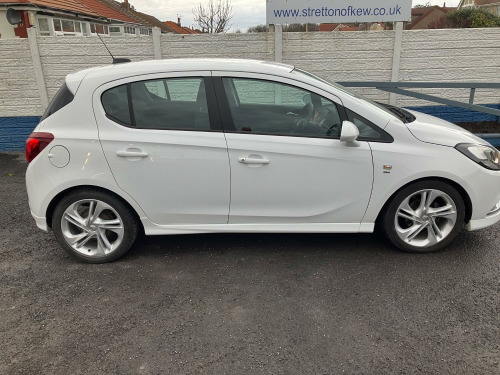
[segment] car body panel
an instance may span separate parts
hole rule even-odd
[[[147,234],[166,234],[228,232],[372,232],[378,215],[391,196],[405,185],[421,179],[441,178],[461,186],[472,203],[472,218],[466,228],[473,230],[492,225],[500,220],[500,214],[487,216],[500,199],[500,172],[485,169],[453,148],[458,143],[488,143],[461,129],[433,117],[415,113],[417,121],[407,125],[376,106],[333,86],[298,73],[292,66],[245,60],[187,59],[123,64],[91,69],[67,76],[66,83],[75,96],[71,103],[39,124],[35,130],[54,134],[55,140],[30,163],[26,176],[30,207],[38,226],[47,230],[47,208],[59,194],[78,186],[93,186],[108,190],[123,198],[138,215]],[[173,75],[187,76],[201,71],[216,76],[259,76],[312,90],[361,115],[389,133],[394,139],[394,143],[360,142],[353,148],[337,140],[296,137],[266,136],[216,132],[149,131],[145,134],[138,134],[138,129],[127,128],[106,119],[98,93],[121,82]],[[58,145],[68,148],[71,160],[65,168],[57,168],[51,164],[48,156],[50,148]],[[147,149],[149,160],[117,160],[115,152],[125,148]],[[270,165],[252,168],[238,163],[239,157],[253,154],[269,158]],[[332,186],[333,199],[329,200],[327,186]],[[147,216],[142,206],[146,206],[154,213]],[[157,209],[169,205],[167,213]],[[258,204],[252,208],[252,196]],[[177,178],[176,185],[167,185]],[[233,176],[229,170],[234,163]]]
[[[412,134],[418,139],[423,142],[437,144],[445,146],[454,147],[459,143],[471,143],[489,145],[489,143],[470,132],[454,124],[429,115],[414,111],[409,110],[409,112],[416,116],[416,121],[413,122],[406,125]]]
[[[299,137],[287,137],[229,133],[226,135],[231,163],[231,199],[230,224],[267,223],[360,223],[368,204],[372,188],[373,174],[371,151],[367,142],[359,142],[355,145],[349,146],[339,140]],[[263,158],[269,160],[269,164],[255,166],[238,162],[241,157]]]

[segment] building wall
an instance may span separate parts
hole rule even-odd
[[[500,28],[486,29],[418,30],[404,31],[399,74],[399,81],[455,81],[500,82]],[[298,33],[283,33],[282,44],[282,59],[284,63],[292,64],[330,81],[391,81],[395,31],[378,31],[374,32]],[[0,45],[0,118],[25,117],[35,118],[43,112],[29,47],[28,40],[1,38]],[[254,34],[190,35],[164,34],[160,36],[161,58],[202,57],[252,58],[275,61],[275,33],[256,33]],[[82,38],[66,37],[38,37],[39,51],[49,99],[55,94],[68,73],[95,66],[109,64],[111,59],[102,43],[95,37]],[[142,38],[116,37],[103,37],[106,43],[113,54],[118,57],[128,57],[135,61],[154,59],[153,36],[146,36]],[[398,96],[397,105],[409,107],[421,107],[430,113],[440,115],[449,120],[457,122],[464,118],[483,118],[473,113],[439,106],[434,103]],[[470,90],[427,89],[418,91],[464,101],[468,101]],[[475,103],[496,105],[500,103],[500,90],[477,90]],[[388,102],[389,94],[373,89],[357,89],[356,92],[378,101]],[[0,120],[0,133],[10,132]]]
[[[14,30],[14,26],[8,23],[6,16],[6,10],[0,10],[0,39],[12,38],[16,38],[16,36]]]

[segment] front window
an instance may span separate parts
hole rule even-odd
[[[234,124],[237,132],[260,134],[293,136],[326,137],[339,138],[341,129],[342,121],[338,106],[332,101],[307,90],[281,83],[270,81],[242,78],[223,78],[223,84],[228,100]]]

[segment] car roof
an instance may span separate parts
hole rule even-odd
[[[294,66],[272,62],[247,59],[232,59],[210,58],[183,58],[181,59],[155,60],[127,63],[119,64],[115,64],[113,70],[113,74],[119,72],[128,73],[133,71],[139,73],[159,70],[164,71],[216,70],[221,71],[227,70],[232,71],[234,70],[238,71],[262,73],[271,73],[276,72],[287,73],[294,69]]]
[[[241,59],[201,58],[182,58],[180,59],[154,60],[116,64],[87,69],[75,73],[69,74],[66,78],[66,82],[71,91],[75,93],[84,78],[87,79],[107,81],[138,75],[147,74],[175,72],[204,71],[229,71],[246,72],[279,75],[286,75],[295,69],[295,66],[261,60]]]

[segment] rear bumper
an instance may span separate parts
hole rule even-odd
[[[466,230],[471,231],[473,231],[483,229],[491,226],[495,224],[500,221],[500,211],[495,214],[487,217],[483,219],[473,220],[470,221],[466,226]]]
[[[46,232],[49,232],[50,229],[47,223],[47,221],[45,217],[40,217],[36,216],[32,211],[31,214],[35,221],[38,228]]]

